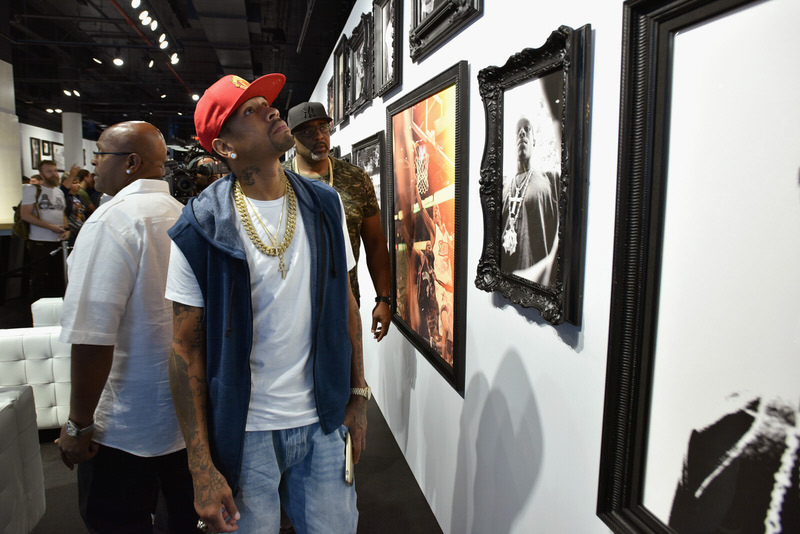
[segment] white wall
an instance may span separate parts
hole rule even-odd
[[[445,533],[563,532],[587,534],[609,532],[595,514],[609,316],[616,177],[621,48],[622,2],[583,0],[513,2],[509,0],[485,1],[483,16],[419,64],[413,64],[407,52],[412,0],[405,0],[403,18],[403,80],[400,89],[374,101],[332,137],[332,145],[340,145],[343,154],[350,152],[352,144],[386,128],[385,106],[465,58],[470,65],[468,224],[466,366],[465,397],[461,397],[394,327],[379,345],[365,338],[366,375],[394,435]],[[483,223],[478,184],[485,134],[485,117],[477,80],[478,70],[491,65],[503,65],[509,57],[525,48],[542,46],[551,32],[563,24],[575,28],[591,23],[594,37],[594,72],[583,327],[548,325],[537,312],[512,305],[502,297],[475,289],[474,280],[483,240]],[[351,35],[362,13],[371,10],[371,0],[358,0],[343,33]],[[311,99],[327,103],[327,83],[333,72],[331,57]],[[359,264],[363,303],[370,303],[374,295],[365,262]],[[365,305],[362,311],[365,332],[369,331],[371,306]]]
[[[64,144],[64,138],[63,133],[26,124],[21,124],[20,127],[22,174],[26,176],[30,176],[38,173],[38,170],[32,167],[30,138],[34,138],[42,140]],[[66,168],[63,170],[68,171],[73,163],[78,163],[83,168],[91,170],[95,168],[91,165],[92,151],[96,150],[96,141],[83,139],[82,142],[85,153],[85,163],[82,161],[65,161]],[[52,156],[42,156],[42,159],[52,159]]]
[[[21,189],[18,185],[21,179],[19,158],[20,149],[19,132],[20,126],[15,111],[15,103],[13,79],[13,66],[8,62],[0,61],[0,87],[0,200],[0,227],[9,226],[13,223],[13,211],[12,207],[18,203],[21,197]]]

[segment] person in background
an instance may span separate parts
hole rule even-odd
[[[42,184],[23,185],[23,195],[20,212],[20,217],[31,225],[27,244],[29,249],[31,294],[33,301],[46,297],[60,297],[64,295],[65,282],[64,269],[64,256],[58,249],[63,241],[69,239],[70,233],[65,212],[66,202],[65,197],[59,186],[59,179],[56,162],[52,160],[42,160],[38,168]]]
[[[171,533],[194,533],[197,519],[192,502],[193,494],[185,447],[171,399],[168,372],[171,308],[164,296],[170,248],[167,231],[178,218],[182,205],[170,196],[168,184],[162,180],[167,150],[161,132],[150,123],[134,121],[115,124],[102,132],[94,156],[98,189],[113,196],[85,222],[69,260],[69,282],[63,304],[61,342],[71,343],[71,390],[69,418],[57,441],[63,462],[71,469],[77,464],[80,512],[90,532],[111,534],[153,532],[153,516],[160,489],[166,504],[168,524],[163,529]]]
[[[79,172],[79,177],[81,180],[81,189],[87,193],[91,203],[95,209],[99,207],[102,194],[101,192],[95,189],[95,184],[94,173],[87,171],[85,173]]]
[[[373,320],[371,330],[376,340],[380,341],[388,332],[391,322],[391,271],[386,239],[381,225],[380,212],[373,185],[369,176],[363,169],[330,155],[330,125],[333,119],[328,116],[323,105],[317,102],[304,102],[290,109],[287,116],[287,122],[295,141],[296,156],[285,161],[283,166],[305,177],[323,181],[333,187],[339,194],[345,207],[351,247],[358,262],[361,240],[364,242],[367,264],[377,296],[372,313]],[[356,267],[350,271],[350,280],[357,301],[360,305],[360,293]]]
[[[272,104],[286,81],[282,74],[268,74],[251,83],[230,74],[216,81],[199,100],[193,117],[201,146],[224,160],[232,172],[189,201],[176,225],[168,232],[173,240],[166,296],[173,301],[174,334],[170,373],[174,401],[186,441],[194,484],[195,508],[212,532],[279,532],[281,503],[298,532],[355,533],[358,519],[355,489],[346,479],[346,445],[352,437],[352,460],[357,462],[366,442],[366,404],[371,392],[364,379],[360,318],[347,273],[355,264],[349,242],[342,203],[334,189],[318,181],[309,180],[281,167],[279,158],[295,144],[292,135]]]

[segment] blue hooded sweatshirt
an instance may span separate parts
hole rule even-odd
[[[208,432],[213,462],[236,493],[241,468],[245,431],[251,387],[249,362],[252,342],[252,312],[249,270],[243,245],[237,231],[232,192],[234,177],[230,174],[205,189],[201,195],[190,200],[176,224],[169,230],[169,235],[186,257],[199,283],[205,303],[203,322],[206,337],[207,407]],[[311,356],[314,384],[314,397],[321,427],[326,434],[343,424],[346,405],[350,397],[350,370],[352,349],[348,333],[348,279],[346,252],[341,220],[343,215],[337,193],[325,183],[304,178],[286,169],[286,174],[295,192],[310,245],[312,315],[310,325],[312,329]]]

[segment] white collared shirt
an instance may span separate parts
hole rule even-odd
[[[140,456],[158,456],[182,449],[184,445],[171,397],[168,374],[168,360],[172,337],[172,304],[164,298],[171,242],[166,232],[178,219],[182,205],[170,195],[167,182],[151,179],[140,179],[131,183],[97,209],[84,225],[68,260],[69,281],[63,305],[61,341],[75,344],[114,345],[114,361],[95,413],[95,441]]]

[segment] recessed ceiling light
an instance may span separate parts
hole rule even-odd
[[[166,40],[165,40],[161,42],[159,46],[160,49],[165,49],[169,46],[169,42]]]
[[[177,64],[179,61],[179,57],[177,53],[173,53],[171,56],[171,63],[173,64]]]
[[[122,58],[117,57],[113,59],[113,64],[119,67],[120,66],[124,65],[124,62]]]
[[[139,19],[142,20],[149,16],[149,13],[146,9],[139,14]]]
[[[151,31],[155,31],[157,29],[158,25],[157,19],[156,21],[154,18],[150,25]]]
[[[148,26],[152,21],[151,17],[148,16],[143,19],[141,23],[145,26]]]
[[[104,63],[102,61],[102,60],[96,57],[92,57],[92,59],[95,63],[100,64]]]
[[[72,94],[69,90],[65,89],[64,88],[63,93],[67,96],[72,96]]]
[[[178,116],[183,116],[183,113],[181,112],[177,112]]]
[[[131,7],[135,9],[139,7],[141,4],[140,0],[131,0]]]
[[[166,37],[165,33],[162,33],[159,37],[159,43],[163,42],[166,38]]]
[[[161,94],[160,98],[163,99],[164,99],[168,96],[165,94]]]
[[[59,114],[62,113],[62,109],[58,108],[55,108],[55,112]]]
[[[154,65],[154,60],[152,59],[150,59],[148,63],[148,68],[152,68]]]
[[[81,96],[79,91],[78,90],[74,90],[71,92],[75,95],[73,96],[79,97]]]
[[[51,114],[54,113],[54,109],[52,108],[46,108],[46,112]]]
[[[196,93],[193,93],[191,97],[194,102],[198,101],[200,97],[200,95]]]

